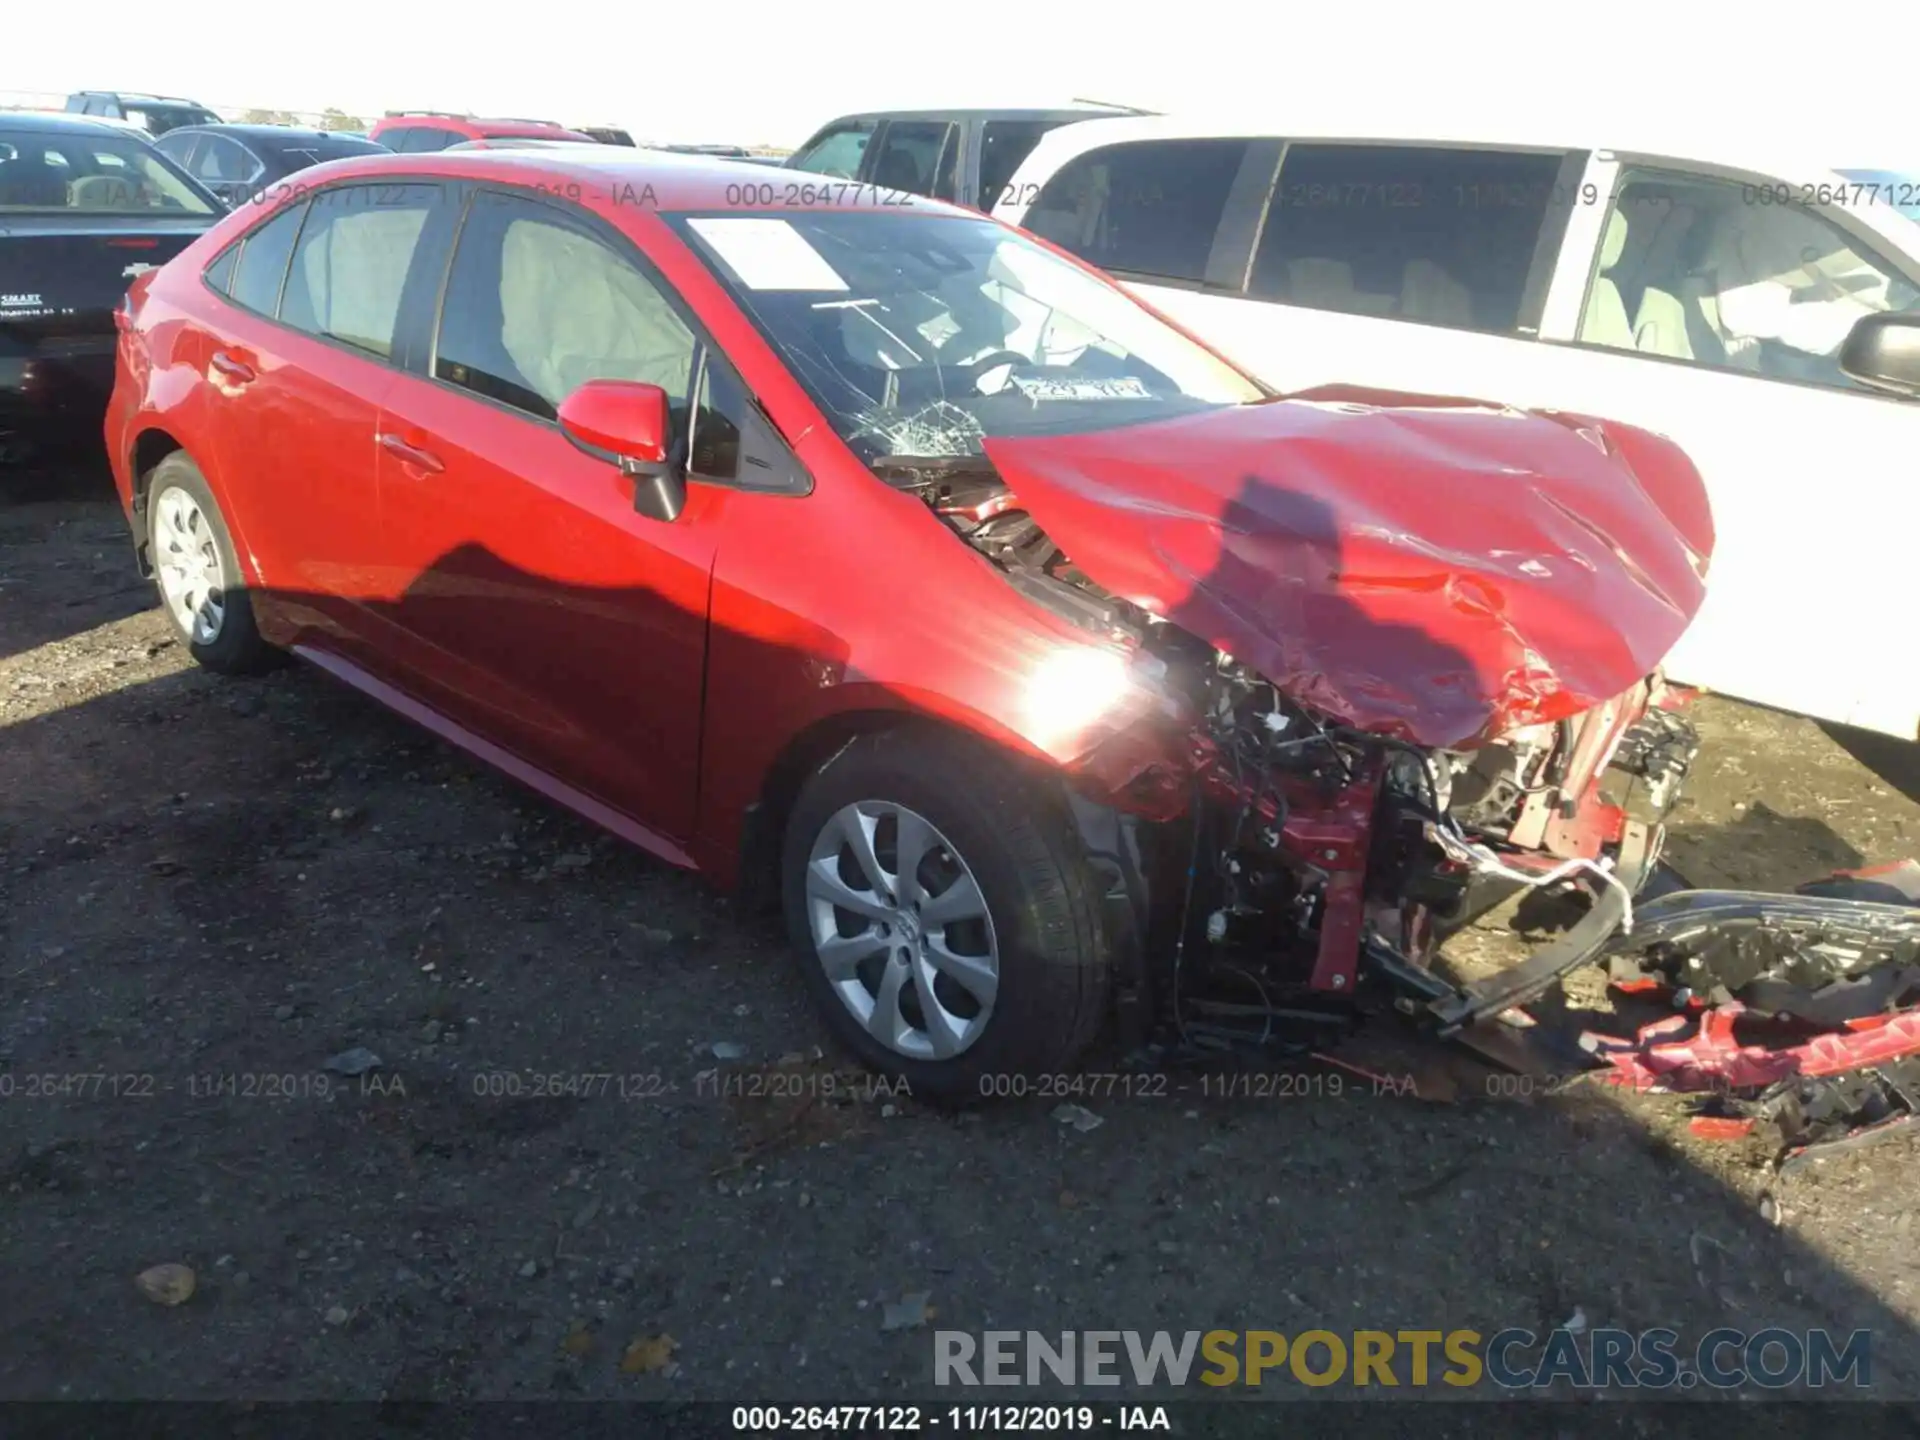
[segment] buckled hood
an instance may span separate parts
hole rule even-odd
[[[1712,519],[1698,472],[1677,445],[1642,429],[1570,414],[1519,410],[1477,401],[1333,388],[1166,421],[1083,434],[986,440],[987,456],[1025,509],[1092,582],[1228,652],[1305,704],[1339,721],[1421,745],[1455,748],[1582,712],[1625,691],[1656,667],[1699,610],[1713,541]]]

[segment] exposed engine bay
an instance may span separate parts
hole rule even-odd
[[[918,497],[1033,601],[1129,652],[1178,704],[1181,721],[1106,739],[1074,774],[1090,850],[1115,875],[1116,933],[1132,936],[1132,984],[1122,1012],[1158,1021],[1187,1046],[1220,1048],[1348,1027],[1365,998],[1426,1008],[1449,1033],[1537,996],[1578,959],[1481,997],[1431,969],[1441,938],[1526,886],[1614,893],[1614,904],[1585,937],[1596,948],[1657,861],[1659,816],[1673,803],[1696,744],[1689,724],[1660,705],[1669,697],[1650,679],[1609,705],[1569,720],[1524,726],[1472,748],[1438,749],[1339,723],[1303,704],[1241,661],[1094,584],[1027,512],[984,455],[885,459],[876,473]],[[1104,840],[1086,811],[1103,805],[1114,813]]]

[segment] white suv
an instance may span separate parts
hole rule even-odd
[[[994,213],[1098,265],[1188,329],[1285,392],[1335,383],[1477,398],[1624,420],[1672,436],[1691,454],[1708,484],[1718,539],[1707,603],[1665,666],[1674,679],[1803,714],[1914,738],[1920,730],[1920,670],[1902,626],[1914,615],[1920,573],[1920,225],[1900,211],[1920,202],[1920,182],[1883,172],[1839,172],[1777,156],[1742,157],[1422,139],[1351,139],[1133,117],[1077,123],[1047,133],[1007,186]]]

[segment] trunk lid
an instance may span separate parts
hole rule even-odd
[[[218,217],[165,220],[136,219],[79,223],[70,215],[0,218],[0,325],[16,337],[46,339],[114,333],[113,313],[135,276],[166,263],[200,236]]]

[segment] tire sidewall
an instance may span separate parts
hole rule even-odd
[[[1018,1075],[1030,1081],[1037,1069],[1065,1068],[1075,1056],[1059,1006],[1083,982],[1072,959],[1062,955],[1063,935],[1046,935],[1028,870],[1003,837],[1019,820],[1050,819],[1045,813],[1009,814],[1013,804],[992,787],[972,787],[964,767],[909,767],[909,751],[882,736],[844,751],[806,787],[791,813],[783,844],[782,891],[788,926],[809,992],[838,1038],[871,1069],[906,1081],[914,1096],[949,1105],[976,1103],[1007,1091],[994,1088],[997,1077]],[[913,810],[934,825],[965,861],[984,897],[999,953],[999,980],[993,1012],[981,1037],[960,1055],[944,1061],[918,1060],[898,1053],[867,1034],[830,984],[813,944],[804,878],[814,842],[827,821],[846,804],[889,801]],[[1029,805],[1044,806],[1048,791],[1036,784]],[[1036,1067],[1035,1057],[1058,1056]]]
[[[147,536],[150,554],[154,556],[154,576],[167,624],[198,662],[216,670],[242,667],[263,648],[253,618],[249,594],[225,517],[198,467],[182,452],[174,452],[153,469],[147,493]],[[179,624],[160,584],[158,524],[161,495],[176,488],[192,497],[209,523],[225,583],[223,625],[214,640],[203,645]]]

